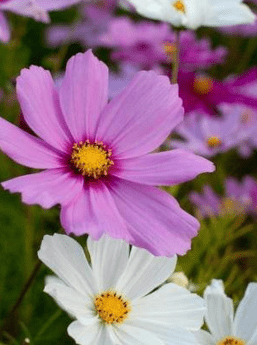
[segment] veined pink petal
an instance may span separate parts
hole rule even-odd
[[[2,118],[0,118],[0,149],[18,163],[33,168],[43,169],[52,168],[58,168],[64,165],[62,156],[53,150],[40,139],[37,138],[20,129]]]
[[[90,50],[83,54],[77,54],[68,61],[64,80],[60,89],[60,99],[62,110],[69,128],[76,142],[88,140],[94,140],[96,128],[102,109],[106,106],[108,99],[108,70],[107,66],[96,58]]]
[[[3,13],[1,11],[0,13],[0,41],[7,43],[10,39],[10,29],[7,21]]]
[[[70,172],[65,172],[65,170],[61,168],[62,169],[52,169],[37,173],[18,177],[2,183],[3,187],[13,193],[18,192],[22,194],[22,201],[27,204],[38,204],[45,208],[49,208],[57,204],[65,204],[70,202],[83,188],[84,180],[82,176],[76,176]]]
[[[24,1],[16,0],[12,0],[1,4],[1,9],[13,12],[14,13],[25,16],[34,18],[35,20],[40,21],[45,23],[49,23],[50,19],[46,11],[39,4],[37,0],[22,0]]]
[[[42,67],[32,66],[28,69],[23,69],[20,76],[17,79],[17,94],[24,117],[27,123],[35,133],[48,143],[61,151],[66,152],[68,148],[70,148],[74,142],[68,129],[61,111],[59,103],[58,94],[55,88],[50,72],[45,70]]]
[[[175,199],[167,193],[151,186],[147,186],[123,180],[116,178],[110,186],[111,193],[121,215],[125,221],[133,239],[130,243],[139,247],[142,247],[148,250],[153,254],[158,256],[161,255],[170,257],[176,254],[184,255],[190,248],[192,237],[196,236],[198,230],[200,226],[198,221],[193,217],[181,209],[179,205]]]
[[[158,75],[152,71],[141,71],[134,77],[125,90],[112,100],[105,109],[101,117],[101,121],[98,126],[96,138],[109,145],[114,151],[119,158],[130,158],[142,155],[150,152],[160,145],[166,138],[174,127],[183,120],[183,113],[182,102],[178,95],[178,85],[171,85],[168,77]]]
[[[78,196],[69,204],[62,207],[61,214],[61,222],[67,233],[73,233],[76,235],[81,235],[87,233],[94,239],[97,240],[101,237],[104,232],[115,238],[121,238],[126,240],[130,239],[126,224],[121,216],[109,191],[105,184],[99,180],[94,182],[90,182]]]
[[[189,151],[178,149],[176,150],[151,154],[140,157],[129,159],[120,160],[118,165],[121,165],[121,169],[114,170],[113,174],[119,177],[130,181],[148,185],[173,185],[185,182],[195,178],[199,174],[206,172],[213,172],[215,168],[214,164],[208,160]]]

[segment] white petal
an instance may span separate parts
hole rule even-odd
[[[82,247],[73,239],[66,235],[54,234],[53,236],[45,235],[41,244],[41,248],[38,252],[38,257],[62,280],[69,286],[73,288],[77,291],[86,296],[95,294],[97,291],[92,270],[87,261]]]
[[[207,287],[204,293],[204,297],[206,301],[207,305],[206,321],[209,328],[215,339],[221,339],[227,335],[232,334],[233,312],[233,301],[225,295],[224,290],[223,284],[221,280],[213,280],[211,285]]]
[[[163,341],[155,335],[157,334],[152,333],[150,329],[146,330],[142,328],[138,328],[136,324],[131,325],[125,322],[119,327],[115,327],[113,330],[116,336],[119,341],[119,345],[165,345],[164,341]]]
[[[211,335],[211,334],[205,331],[201,330],[197,331],[192,333],[194,334],[194,335],[197,340],[197,344],[202,345],[215,345],[215,343],[216,343],[214,339]]]
[[[91,258],[91,262],[94,275],[95,275],[99,290],[104,291],[115,287],[118,279],[123,272],[126,266],[128,261],[129,249],[129,245],[125,241],[113,239],[104,234],[99,241],[95,241],[89,236],[87,243]]]
[[[134,299],[145,295],[151,291],[162,283],[172,274],[174,270],[176,265],[177,257],[175,256],[172,258],[161,257],[157,257],[145,250],[140,248],[132,247],[132,248],[127,266],[124,272],[118,281],[116,286],[117,290],[122,292],[131,299]]]
[[[101,323],[94,323],[96,324],[86,326],[82,324],[78,321],[74,321],[69,325],[68,330],[68,334],[75,340],[77,344],[82,345],[114,345],[109,336],[107,328]]]
[[[241,3],[237,0],[231,1],[225,0],[227,1],[221,0],[215,0],[212,5],[212,11],[207,12],[203,25],[210,26],[220,26],[229,25],[244,24],[253,23],[256,17],[247,5]]]
[[[178,328],[183,328],[189,330],[199,330],[203,323],[203,318],[206,311],[205,301],[197,295],[191,293],[186,289],[175,284],[171,283],[165,285],[156,291],[136,301],[132,304],[131,319],[135,319],[139,324],[144,323],[150,323],[151,327],[160,325],[168,332],[169,328],[175,329]]]
[[[243,340],[249,341],[257,330],[257,283],[250,283],[247,288],[245,294],[238,307],[236,313],[234,323],[234,334],[240,338],[245,339]]]
[[[97,321],[97,318],[94,311],[92,307],[93,306],[92,299],[88,298],[81,294],[77,291],[63,283],[63,281],[58,278],[54,276],[48,276],[46,279],[46,285],[44,291],[54,298],[58,305],[73,317],[77,318],[84,324],[91,324]]]

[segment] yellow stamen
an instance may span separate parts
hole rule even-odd
[[[177,1],[173,4],[173,6],[176,10],[185,14],[186,10],[185,11],[185,6],[183,2],[184,1],[179,0]]]
[[[201,95],[205,95],[209,93],[212,90],[213,86],[213,82],[211,78],[202,76],[199,76],[194,79],[193,87],[195,92]]]
[[[166,42],[165,44],[164,42],[163,48],[165,52],[168,57],[173,58],[173,57],[177,50],[176,44],[168,42]]]
[[[106,146],[101,142],[96,141],[92,144],[87,140],[86,142],[82,142],[73,145],[73,150],[71,156],[71,163],[83,176],[92,177],[97,180],[99,177],[108,175],[108,171],[110,166],[114,164],[112,160],[109,158],[112,154],[112,150],[105,150]]]
[[[243,340],[233,336],[228,336],[222,339],[223,340],[218,341],[216,345],[246,345],[245,341],[243,341]]]
[[[215,136],[211,136],[209,139],[208,137],[207,144],[210,148],[216,148],[221,146],[222,142],[219,138]]]
[[[128,315],[131,310],[130,302],[120,295],[112,291],[108,291],[96,296],[94,300],[95,308],[98,314],[102,321],[108,324],[120,324],[124,322]]]

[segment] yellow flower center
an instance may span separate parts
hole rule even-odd
[[[165,52],[168,57],[173,58],[174,54],[175,54],[177,49],[176,44],[168,42],[166,42],[165,44],[164,42],[163,48]]]
[[[195,92],[201,95],[205,95],[209,93],[212,90],[213,86],[213,82],[211,78],[202,76],[199,76],[194,79],[193,87]]]
[[[110,166],[114,164],[112,160],[109,158],[112,154],[112,150],[105,150],[106,146],[101,142],[96,141],[92,144],[87,140],[86,142],[82,142],[73,145],[73,150],[71,156],[71,163],[83,176],[92,177],[97,180],[99,177],[108,175],[108,171]]]
[[[186,10],[185,12],[185,6],[183,2],[184,1],[179,0],[177,1],[173,4],[173,6],[176,10],[185,14]]]
[[[211,137],[207,139],[207,145],[211,148],[216,148],[221,146],[222,142],[223,141],[219,140],[221,139],[215,136],[211,136]]]
[[[115,324],[119,323],[120,324],[124,322],[128,315],[131,310],[130,302],[120,295],[112,291],[108,291],[96,296],[94,302],[96,311],[102,320],[108,324]]]
[[[223,340],[218,341],[216,345],[246,345],[245,341],[244,341],[241,339],[237,338],[233,336],[229,336],[222,339]]]

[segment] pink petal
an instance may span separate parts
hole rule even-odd
[[[46,0],[37,0],[38,4],[43,8],[48,11],[55,10],[63,9],[67,7],[71,6],[78,3],[82,1],[83,0],[50,0],[52,1]]]
[[[156,188],[126,181],[116,178],[110,186],[111,193],[121,215],[125,221],[133,239],[130,243],[148,250],[153,254],[159,256],[166,256],[170,257],[176,254],[183,255],[191,248],[191,238],[197,235],[197,232],[200,226],[198,221],[193,217],[181,209],[176,200],[168,194]]]
[[[84,178],[75,176],[72,172],[67,172],[63,169],[53,169],[49,170],[46,170],[39,173],[21,176],[2,183],[3,188],[8,190],[12,193],[21,193],[23,202],[30,205],[38,204],[45,208],[49,208],[57,204],[65,204],[69,202],[82,190],[84,182]]]
[[[61,222],[67,233],[73,233],[76,235],[81,235],[87,233],[94,239],[98,240],[104,233],[108,233],[111,237],[124,239],[128,240],[130,237],[127,231],[127,228],[125,223],[118,211],[114,201],[108,189],[103,182],[99,181],[92,182],[85,185],[84,190],[70,203],[62,207],[61,214]]]
[[[83,54],[79,53],[70,59],[67,64],[65,76],[60,91],[60,97],[61,105],[66,121],[73,136],[77,142],[87,140],[85,139],[94,140],[96,128],[102,109],[106,106],[108,99],[108,70],[105,64],[99,61],[90,50]]]
[[[35,137],[22,130],[5,120],[0,118],[0,149],[18,163],[33,168],[43,169],[52,168],[58,168],[64,166],[63,157],[57,153],[45,144],[42,140]]]
[[[169,77],[157,75],[154,71],[142,71],[138,73],[124,90],[108,104],[102,115],[102,118],[97,130],[97,139],[102,141],[110,146],[114,151],[115,155],[121,158],[131,158],[145,154],[153,150],[163,142],[175,126],[183,120],[183,113],[182,102],[178,95],[178,85],[171,85],[168,78]]]
[[[65,122],[61,111],[57,92],[56,90],[50,73],[41,67],[32,66],[28,69],[23,69],[20,76],[17,79],[17,94],[25,120],[34,132],[52,146],[64,152],[70,148],[74,142]]]
[[[173,185],[185,182],[195,178],[198,175],[205,172],[213,172],[215,168],[214,164],[208,160],[200,156],[198,156],[189,151],[179,149],[166,152],[151,154],[140,157],[129,159],[120,160],[119,163],[121,169],[114,170],[113,174],[119,177],[130,181],[148,185]]]
[[[3,188],[8,190],[12,193],[18,192],[22,194],[22,201],[27,204],[38,204],[45,208],[49,208],[57,204],[64,204],[68,203],[82,190],[84,182],[82,176],[76,177],[72,172],[66,172],[62,169],[52,169],[37,173],[18,177],[2,183]]]
[[[10,29],[7,21],[3,13],[1,11],[0,14],[0,40],[5,43],[7,43],[10,39]]]

